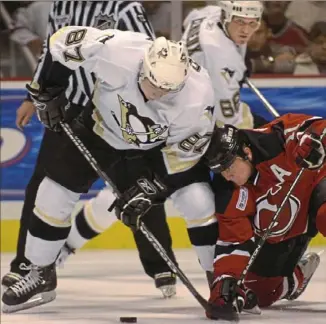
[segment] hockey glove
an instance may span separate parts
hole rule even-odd
[[[55,87],[46,89],[42,91],[33,88],[26,84],[27,89],[34,104],[36,108],[36,112],[39,120],[44,124],[44,126],[56,132],[62,131],[59,122],[64,121],[65,112],[69,107],[69,103],[65,96],[64,88],[60,87]]]
[[[210,319],[218,319],[233,320],[237,318],[237,314],[241,312],[246,302],[246,294],[243,288],[237,287],[237,280],[231,276],[223,275],[223,276],[216,278],[212,286],[209,300],[209,304],[212,305],[212,311],[206,311],[206,316]]]
[[[150,209],[153,204],[165,203],[166,195],[167,191],[165,186],[155,177],[150,180],[144,177],[137,180],[136,184],[124,192],[120,198],[116,200],[115,206],[115,210],[117,218],[122,221],[125,225],[129,227],[133,230],[138,230],[140,218]]]
[[[326,151],[326,137],[325,135],[322,140],[310,127],[302,136],[299,141],[299,142],[294,151],[294,155],[296,163],[300,167],[309,169],[313,170],[321,167],[325,161]]]

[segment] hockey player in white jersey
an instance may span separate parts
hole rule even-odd
[[[249,108],[245,103],[240,101],[239,91],[241,82],[245,76],[246,70],[244,59],[247,43],[251,36],[259,26],[263,8],[259,1],[219,1],[219,6],[208,6],[201,9],[194,9],[185,20],[186,29],[182,39],[186,42],[189,53],[194,60],[207,69],[213,84],[215,95],[215,109],[219,124],[232,124],[240,128],[253,128],[253,118]],[[186,219],[188,232],[191,242],[197,253],[201,266],[206,272],[209,282],[212,280],[212,275],[215,244],[218,238],[218,226],[215,214],[215,204],[214,195],[209,184],[203,182],[192,184],[179,190],[172,195],[172,199],[175,206]]]
[[[221,13],[221,9],[219,6],[215,5],[209,5],[204,7],[198,8],[196,8],[190,11],[186,17],[183,22],[183,27],[185,31],[187,27],[188,27],[191,22],[198,19],[202,19],[216,17],[219,21]]]
[[[175,190],[191,181],[189,175],[196,171],[197,163],[207,148],[215,122],[214,114],[214,92],[208,73],[189,58],[184,43],[169,41],[161,37],[152,42],[144,34],[114,30],[103,31],[89,27],[70,26],[61,29],[51,37],[44,65],[40,73],[39,86],[28,87],[37,109],[38,117],[46,127],[54,131],[60,131],[60,122],[64,121],[66,101],[64,90],[71,72],[81,67],[96,75],[97,81],[93,96],[93,105],[86,107],[78,119],[71,124],[72,129],[90,151],[103,169],[112,179],[123,196],[116,201],[115,213],[107,210],[116,197],[111,193],[103,193],[86,205],[71,226],[70,215],[82,192],[97,179],[97,175],[69,138],[63,132],[61,144],[51,163],[46,166],[46,176],[39,188],[27,237],[25,255],[32,263],[29,274],[5,291],[2,298],[4,312],[13,312],[49,302],[55,298],[56,278],[53,264],[71,229],[81,245],[111,225],[118,218],[128,226],[137,231],[139,217],[154,204],[161,203]],[[41,299],[36,298],[41,293]]]
[[[219,122],[222,124],[226,123],[231,124],[240,128],[253,128],[253,118],[248,105],[240,100],[240,96],[239,91],[243,80],[246,75],[245,55],[247,43],[252,35],[259,27],[263,10],[263,6],[260,1],[217,1],[218,6],[210,6],[195,10],[190,13],[185,21],[186,28],[182,38],[186,43],[190,56],[199,64],[207,69],[211,77],[214,88],[216,99],[216,106]]]

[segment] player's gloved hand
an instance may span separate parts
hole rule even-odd
[[[245,290],[246,296],[246,302],[243,308],[243,310],[249,313],[256,314],[261,314],[261,310],[258,304],[258,300],[257,296],[252,290],[248,289]]]
[[[127,226],[134,230],[138,230],[140,218],[149,210],[151,206],[155,204],[164,203],[166,196],[167,189],[155,176],[151,179],[145,178],[141,178],[136,181],[136,184],[124,192],[120,198],[116,200],[115,206],[115,210],[117,218],[123,222]]]
[[[245,289],[237,286],[237,280],[233,277],[227,275],[216,278],[212,286],[209,300],[209,304],[216,307],[216,314],[214,314],[214,311],[210,312],[206,311],[206,316],[211,319],[221,319],[232,320],[232,318],[236,318],[236,314],[242,311],[246,302],[246,294]]]
[[[303,168],[312,169],[317,169],[321,167],[325,161],[326,151],[326,136],[324,136],[322,140],[319,135],[314,132],[312,128],[309,128],[301,137],[294,151],[294,155],[297,165]]]
[[[65,89],[61,87],[56,87],[50,88],[43,90],[38,90],[26,85],[26,87],[34,104],[36,108],[36,112],[39,120],[44,124],[44,126],[56,132],[61,131],[60,122],[64,120],[65,112],[68,108],[69,103],[65,96]]]

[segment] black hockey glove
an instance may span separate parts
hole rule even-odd
[[[165,186],[155,177],[150,180],[144,177],[137,180],[136,184],[124,192],[120,198],[116,200],[115,206],[115,210],[117,218],[122,221],[125,225],[129,227],[133,230],[138,230],[140,218],[150,209],[152,205],[157,204],[164,203],[166,198],[167,190]]]
[[[318,169],[324,165],[326,156],[326,136],[320,137],[314,130],[311,126],[302,136],[299,141],[299,142],[294,151],[294,157],[297,165],[303,168],[306,168],[312,170]]]
[[[212,285],[210,294],[209,303],[213,308],[206,310],[206,316],[211,319],[222,319],[231,321],[237,319],[237,313],[241,312],[246,302],[246,293],[244,287],[237,287],[237,280],[230,276],[226,275],[215,279]]]
[[[62,131],[59,122],[64,121],[65,116],[65,112],[69,107],[69,103],[65,96],[65,89],[61,87],[57,87],[49,88],[44,90],[40,90],[34,89],[28,85],[26,85],[27,89],[34,104],[35,105],[38,118],[44,125],[46,127],[56,132]]]

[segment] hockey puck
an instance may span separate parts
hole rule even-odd
[[[137,323],[137,317],[120,317],[120,322],[125,323]]]

